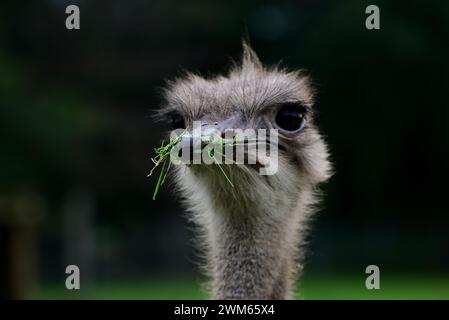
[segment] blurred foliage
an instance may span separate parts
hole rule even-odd
[[[345,274],[320,275],[306,276],[297,287],[295,298],[309,300],[323,299],[327,300],[366,299],[383,299],[440,300],[449,300],[449,278],[443,276],[401,275],[389,275],[382,278],[381,290],[367,290],[364,286],[364,277]],[[41,299],[115,299],[119,300],[136,299],[150,299],[154,300],[173,299],[207,299],[207,294],[197,282],[190,279],[181,279],[166,278],[157,280],[143,279],[136,281],[130,281],[99,283],[95,287],[83,290],[84,294],[74,291],[62,290],[59,285],[51,285],[44,288],[34,297]]]
[[[447,97],[449,90],[449,1],[374,1],[381,8],[381,31],[365,30],[365,8],[371,1],[336,0],[191,2],[171,1],[69,1],[81,8],[81,31],[67,31],[64,26],[66,1],[43,1],[3,1],[0,5],[0,191],[2,195],[34,190],[46,201],[48,210],[40,235],[40,253],[44,279],[61,279],[62,255],[61,212],[68,190],[85,185],[95,196],[97,213],[93,222],[96,236],[96,274],[99,279],[113,279],[118,276],[135,275],[189,273],[192,269],[193,250],[189,243],[191,235],[168,186],[164,186],[156,201],[152,201],[153,182],[145,178],[151,166],[150,154],[163,135],[164,125],[153,123],[149,117],[160,102],[159,88],[183,68],[207,75],[224,71],[241,53],[240,38],[248,36],[262,61],[271,64],[280,61],[290,68],[307,68],[318,89],[317,102],[318,122],[330,145],[336,173],[329,184],[323,187],[325,195],[321,213],[317,217],[311,238],[307,269],[324,272],[363,272],[365,265],[373,263],[397,272],[447,272],[449,265],[447,182],[449,177],[449,141]]]

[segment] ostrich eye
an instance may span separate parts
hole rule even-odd
[[[174,130],[177,129],[181,129],[185,128],[185,121],[182,115],[178,113],[172,113],[171,115],[170,113],[172,129]]]
[[[275,120],[277,125],[283,130],[293,132],[301,130],[305,124],[305,108],[295,103],[286,103],[281,106],[276,115]]]

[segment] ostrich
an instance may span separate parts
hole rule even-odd
[[[224,165],[235,186],[230,187],[215,165],[176,165],[174,180],[191,219],[199,228],[198,243],[204,253],[204,270],[209,279],[208,286],[212,299],[292,299],[292,284],[302,269],[303,245],[307,226],[317,200],[317,185],[328,179],[331,171],[327,148],[313,121],[313,91],[310,86],[310,79],[301,71],[289,71],[276,67],[264,67],[248,44],[243,43],[243,56],[241,62],[235,63],[227,75],[207,79],[191,73],[168,83],[164,93],[165,102],[158,114],[170,121],[174,129],[191,127],[193,121],[217,125],[220,130],[232,128],[257,128],[278,129],[279,135],[278,172],[273,175],[262,176],[249,165]]]

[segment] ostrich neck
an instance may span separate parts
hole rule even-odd
[[[301,216],[297,208],[289,209],[278,206],[268,206],[261,201],[260,203],[250,202],[243,206],[241,201],[236,201],[225,206],[216,206],[208,215],[210,219],[207,225],[209,245],[209,257],[212,280],[212,291],[214,299],[286,299],[291,297],[291,288],[296,268],[296,263],[298,238],[299,232],[298,228],[299,222],[297,218]]]

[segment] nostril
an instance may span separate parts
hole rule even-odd
[[[193,138],[191,137],[184,136],[182,139],[178,153],[178,155],[181,159],[183,156],[183,152],[187,153],[185,154],[190,154],[190,158],[192,156],[193,144]]]
[[[226,138],[230,140],[231,140],[235,137],[236,133],[235,130],[231,129],[226,129],[221,131],[221,136],[224,140]]]
[[[207,146],[209,142],[208,140],[202,139],[201,140],[201,146],[200,144],[201,149]]]

